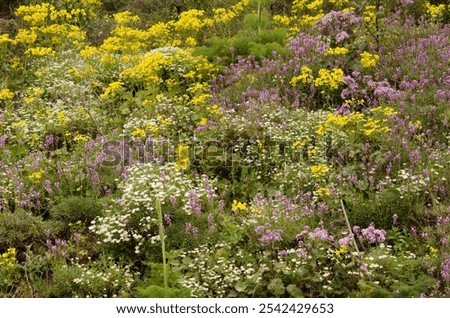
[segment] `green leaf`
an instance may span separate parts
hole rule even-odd
[[[303,293],[302,292],[296,285],[292,284],[289,284],[286,289],[290,296],[297,298],[303,297]]]
[[[268,286],[268,290],[273,294],[276,296],[280,296],[284,295],[285,291],[286,290],[282,280],[283,279],[277,278],[271,280]]]
[[[240,281],[236,283],[235,287],[236,291],[241,292],[245,292],[247,290],[248,286],[249,285],[245,282]]]

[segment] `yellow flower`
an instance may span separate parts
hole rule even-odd
[[[186,48],[187,47],[194,48],[197,44],[197,40],[195,38],[191,37],[187,37],[185,41]]]
[[[322,6],[323,4],[323,0],[315,0],[310,3],[306,5],[306,8],[310,10],[314,10]]]
[[[437,255],[438,249],[437,249],[432,246],[428,244],[427,246],[429,251],[430,252],[424,255],[425,259],[430,260],[428,259],[433,258],[437,257]]]
[[[262,210],[255,207],[250,207],[250,212],[258,216],[261,216],[262,214]]]
[[[140,21],[140,18],[137,16],[128,11],[123,11],[125,12],[122,12],[114,14],[114,21],[119,24],[127,24]]]
[[[208,119],[204,117],[202,118],[197,122],[197,126],[199,126],[206,125],[208,121]]]
[[[134,137],[139,138],[144,138],[146,135],[146,133],[144,129],[140,128],[135,128],[133,132],[130,134]]]
[[[37,39],[37,34],[33,31],[28,30],[24,29],[19,29],[18,33],[14,39],[14,44],[22,43],[23,44],[33,44]]]
[[[41,182],[43,175],[44,177],[45,171],[42,169],[39,170],[29,175],[29,179],[34,183],[40,183],[40,180]]]
[[[5,267],[10,268],[14,267],[14,263],[16,262],[16,249],[14,248],[8,248],[6,252],[2,253],[0,256],[0,268],[3,266],[7,266]]]
[[[1,34],[0,37],[0,45],[2,45],[4,43],[13,43],[13,42],[12,38],[11,40],[9,34],[5,33],[6,34]]]
[[[376,65],[378,60],[379,60],[379,56],[376,54],[372,54],[368,52],[364,51],[364,52],[360,54],[361,59],[360,61],[363,68],[368,68],[372,67]]]
[[[208,112],[214,115],[221,115],[222,113],[220,107],[218,105],[214,104],[215,105],[209,106],[206,108]]]
[[[370,24],[374,24],[376,19],[376,13],[377,9],[376,6],[370,5],[366,5],[365,10],[363,13],[364,21]]]
[[[316,133],[322,136],[327,132],[332,130],[341,128],[345,126],[346,126],[349,121],[349,117],[344,115],[332,114],[328,114],[328,115],[324,123],[321,124],[316,131]]]
[[[363,133],[367,136],[369,136],[375,133],[386,133],[390,131],[389,127],[388,127],[383,124],[387,121],[385,120],[376,119],[372,118],[369,118],[363,125]]]
[[[314,84],[317,87],[327,87],[327,86],[333,89],[337,89],[342,82],[343,84],[343,77],[344,73],[342,69],[338,68],[334,68],[330,71],[322,68],[319,71],[318,77],[315,79]]]
[[[334,48],[327,48],[329,49],[325,52],[325,56],[332,55],[337,56],[341,55],[345,55],[350,51],[347,48],[343,47],[338,47]]]
[[[275,15],[274,17],[273,15],[273,20],[279,23],[283,26],[289,26],[291,20],[289,16],[281,15]]]
[[[297,140],[293,143],[292,147],[295,148],[305,146],[308,140],[304,139],[305,140]]]
[[[101,98],[105,100],[111,97],[115,97],[123,88],[123,82],[117,81],[118,82],[113,82],[109,84],[107,88],[105,89],[104,93],[100,95]]]
[[[28,125],[27,124],[24,120],[19,120],[21,121],[16,122],[11,125],[12,128],[20,128],[18,129],[24,128]]]
[[[325,164],[320,164],[318,165],[310,166],[310,170],[315,178],[317,178],[321,177],[325,175],[329,172],[330,168]]]
[[[314,78],[312,74],[313,73],[312,69],[306,66],[301,67],[301,71],[300,75],[297,76],[292,78],[291,80],[291,84],[292,86],[296,86],[298,82],[301,82],[303,84],[309,84],[313,82],[314,80]]]
[[[58,121],[61,126],[65,126],[67,120],[64,112],[60,110],[59,109],[56,113],[58,120]]]
[[[232,211],[235,212],[239,211],[243,211],[247,210],[247,204],[245,203],[240,202],[236,200],[233,200],[232,207]]]
[[[432,17],[436,19],[441,17],[445,9],[445,5],[444,4],[436,5],[432,5],[428,0],[426,3],[427,13]]]
[[[340,256],[341,254],[345,254],[347,251],[347,245],[342,245],[339,250],[336,250],[335,253],[336,256]]]
[[[0,100],[7,101],[11,101],[14,97],[14,93],[8,89],[6,88],[0,90]]]
[[[159,128],[155,125],[151,123],[150,123],[146,125],[146,131],[150,131],[151,133],[155,134],[159,132]]]
[[[35,47],[37,48],[32,48],[28,49],[25,53],[26,55],[42,57],[45,56],[53,56],[57,53],[51,48],[45,47]]]
[[[318,197],[326,197],[331,195],[331,194],[330,190],[326,187],[322,187],[318,188],[315,192],[314,190],[314,194]]]
[[[178,170],[186,170],[189,166],[190,162],[189,155],[189,145],[186,143],[180,143],[177,148],[176,155],[177,153],[177,158],[175,168]]]
[[[91,139],[89,136],[83,134],[79,134],[77,133],[73,139],[75,141],[83,144],[84,143],[85,143]]]

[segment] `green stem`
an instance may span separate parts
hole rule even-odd
[[[344,204],[343,200],[341,198],[341,205],[345,219],[348,231],[353,243],[356,250],[358,254],[358,256],[360,252],[356,241],[354,237],[354,235],[348,218]]]
[[[159,234],[161,242],[162,251],[163,265],[164,286],[165,289],[168,289],[168,277],[166,261],[166,255],[165,244],[163,226],[163,219],[161,206],[161,202],[159,198],[157,198],[156,201],[156,209],[158,214],[159,220]]]
[[[261,6],[261,0],[258,0],[258,28],[257,32],[258,36],[260,35],[261,31],[261,21],[262,17]]]

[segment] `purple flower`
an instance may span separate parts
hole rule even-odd
[[[282,256],[287,256],[288,254],[289,253],[285,250],[279,250],[278,253],[278,255],[284,257]]]
[[[81,242],[81,235],[80,233],[76,233],[73,235],[73,239],[76,244],[80,244]]]
[[[343,41],[349,38],[350,37],[348,33],[346,31],[343,31],[339,32],[336,36],[336,40],[338,43]]]
[[[398,220],[398,215],[396,214],[394,214],[392,218],[393,218],[393,224],[396,225]]]
[[[314,231],[309,233],[309,238],[312,239],[317,239],[315,238],[325,241],[332,241],[334,240],[333,236],[329,235],[328,231],[326,229],[320,228],[315,228]]]
[[[441,263],[441,272],[440,270],[441,277],[444,281],[449,282],[450,282],[450,257],[449,257]]]
[[[307,257],[307,252],[305,248],[300,248],[296,250],[296,252],[300,258],[301,257],[302,259],[306,259]]]
[[[198,194],[196,190],[192,189],[188,192],[188,205],[191,211],[193,211],[196,215],[200,215],[201,213],[201,204],[199,201]]]
[[[208,227],[209,231],[211,231],[212,232],[215,228],[214,216],[211,214],[209,214],[208,217]]]
[[[170,202],[173,208],[174,207],[175,209],[176,205],[176,200],[177,202],[176,197],[175,195],[170,195]]]
[[[366,241],[372,244],[385,242],[386,238],[386,232],[387,231],[383,230],[376,229],[373,223],[372,223],[366,228],[361,230],[360,234],[358,234],[358,239],[362,242]]]
[[[192,234],[193,237],[198,237],[198,228],[194,226],[193,227],[191,223],[187,223],[185,227],[185,232],[186,236],[188,236]]]
[[[282,237],[281,235],[283,231],[280,229],[276,230],[266,230],[262,236],[259,240],[261,243],[266,244],[270,244],[275,242],[282,241]]]
[[[172,218],[170,214],[166,214],[165,212],[164,217],[164,221],[169,227],[172,223]]]
[[[346,236],[346,237],[339,239],[338,244],[340,245],[338,246],[348,245],[350,243],[351,239],[351,237],[350,236]]]

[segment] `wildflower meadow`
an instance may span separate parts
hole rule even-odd
[[[447,1],[403,0],[167,0],[4,0],[0,6],[0,297],[450,297],[450,6]]]

